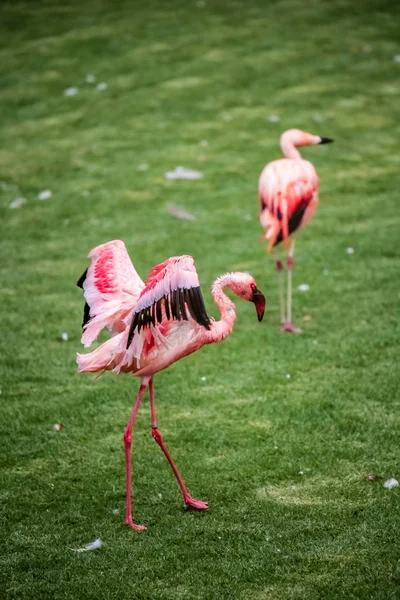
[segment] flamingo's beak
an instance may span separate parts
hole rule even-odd
[[[321,137],[320,135],[320,140],[322,140],[318,143],[322,144],[333,143],[334,141],[334,139],[326,137]]]
[[[252,299],[251,301],[255,304],[258,320],[260,323],[262,320],[264,315],[266,304],[266,300],[264,296],[261,292],[261,291],[254,287],[253,292]]]

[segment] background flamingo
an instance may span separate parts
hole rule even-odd
[[[280,145],[285,158],[273,161],[267,164],[260,175],[259,184],[259,194],[261,203],[260,222],[265,231],[265,239],[269,241],[267,250],[269,252],[282,241],[289,250],[287,262],[288,274],[287,301],[287,313],[285,317],[283,282],[283,263],[280,259],[276,261],[279,284],[280,298],[281,324],[284,331],[298,333],[302,331],[292,325],[292,273],[294,262],[295,234],[312,218],[318,203],[318,191],[319,179],[312,163],[306,160],[302,159],[297,147],[310,145],[332,143],[332,139],[313,135],[294,128],[281,134]]]
[[[117,373],[132,373],[142,380],[124,435],[126,466],[126,523],[136,530],[144,530],[145,526],[135,524],[132,517],[131,502],[131,436],[137,413],[145,391],[149,386],[151,414],[152,435],[164,453],[173,470],[187,505],[200,510],[208,508],[208,503],[191,498],[157,427],[154,396],[153,375],[206,344],[221,342],[231,331],[236,317],[235,305],[224,293],[224,288],[229,288],[238,296],[255,304],[259,322],[264,317],[265,299],[251,276],[245,273],[229,273],[217,278],[212,287],[212,295],[221,312],[221,321],[209,318],[206,312],[193,259],[190,255],[172,257],[152,269],[145,285],[133,267],[123,241],[110,241],[90,251],[91,264],[77,283],[83,288],[85,301],[82,342],[86,348],[90,346],[104,327],[109,328],[113,336],[91,353],[77,355],[78,371],[89,372],[112,370]]]

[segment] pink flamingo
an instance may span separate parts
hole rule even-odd
[[[310,221],[317,207],[319,179],[312,163],[306,160],[302,159],[297,147],[310,145],[332,143],[332,139],[313,135],[294,128],[281,134],[280,145],[285,158],[273,161],[267,164],[260,175],[259,184],[259,194],[261,203],[260,222],[265,231],[263,238],[269,241],[267,251],[271,252],[273,248],[283,241],[286,248],[290,247],[287,262],[288,273],[287,314],[285,318],[283,282],[283,263],[280,259],[276,261],[279,284],[280,296],[281,326],[284,332],[301,333],[300,329],[295,328],[292,323],[292,273],[294,262],[295,234]]]
[[[124,243],[117,240],[100,245],[90,252],[91,264],[77,283],[83,289],[85,301],[82,342],[88,348],[105,326],[111,331],[112,337],[89,354],[77,354],[78,372],[91,372],[112,370],[117,373],[132,373],[142,380],[124,435],[126,467],[126,523],[139,532],[147,527],[135,524],[132,517],[131,492],[131,452],[132,430],[145,390],[149,387],[151,415],[152,436],[163,451],[175,475],[187,506],[200,510],[208,509],[208,503],[191,497],[157,427],[153,383],[154,375],[178,360],[196,351],[204,345],[222,341],[232,330],[236,316],[235,305],[224,293],[224,288],[229,288],[238,296],[255,304],[258,320],[262,320],[266,303],[252,276],[245,273],[229,273],[217,278],[212,287],[212,295],[221,312],[221,321],[216,321],[207,315],[193,258],[187,255],[172,257],[152,269],[145,285],[131,263]]]

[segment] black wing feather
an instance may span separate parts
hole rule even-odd
[[[90,320],[90,308],[87,302],[85,302],[84,309],[83,320],[82,324],[82,328],[83,330],[85,326]]]
[[[170,320],[170,308],[169,299],[168,295],[164,295],[163,297],[164,299],[165,309],[167,320]]]
[[[300,225],[308,205],[301,204],[296,210],[291,217],[288,222],[288,231],[289,235],[293,233],[297,230]],[[278,245],[279,243],[283,241],[283,229],[281,229],[275,241],[274,246]],[[278,214],[278,217],[281,221],[282,215]]]
[[[192,316],[198,323],[204,327],[209,330],[210,328],[210,320],[206,312],[205,306],[200,287],[192,288],[188,289],[190,299],[190,303],[188,305]]]
[[[161,299],[157,301],[156,306],[156,315],[157,321],[159,324],[162,320],[162,299]]]
[[[82,325],[82,329],[84,329],[85,325],[90,321],[90,308],[87,302],[85,302],[84,308]],[[82,289],[87,276],[88,269],[86,269],[77,282],[77,286]]]
[[[179,299],[179,289],[176,289],[173,293],[173,301],[175,305],[176,309],[177,320],[182,320],[181,309]]]
[[[187,320],[188,320],[185,304],[185,289],[181,288],[178,291],[178,293],[179,305],[182,319]]]
[[[143,309],[138,313],[134,313],[129,331],[126,348],[128,349],[132,341],[136,329],[139,334],[141,329],[153,325],[162,321],[162,301],[164,300],[165,315],[167,320],[188,320],[188,314],[187,309],[194,320],[209,330],[210,328],[210,319],[207,315],[200,287],[194,288],[179,288],[164,296],[152,305]]]
[[[88,268],[87,268],[79,279],[77,283],[77,286],[82,289],[83,289],[83,284],[87,277]]]
[[[170,302],[172,317],[175,321],[178,318],[177,307],[176,299],[175,298],[176,292],[175,290],[171,292],[170,297]]]

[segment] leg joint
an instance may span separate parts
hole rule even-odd
[[[127,429],[126,429],[124,433],[123,438],[125,446],[130,447],[131,447],[132,439],[131,431]]]
[[[161,434],[158,429],[157,427],[152,427],[152,436],[155,441],[160,445],[163,442]]]

